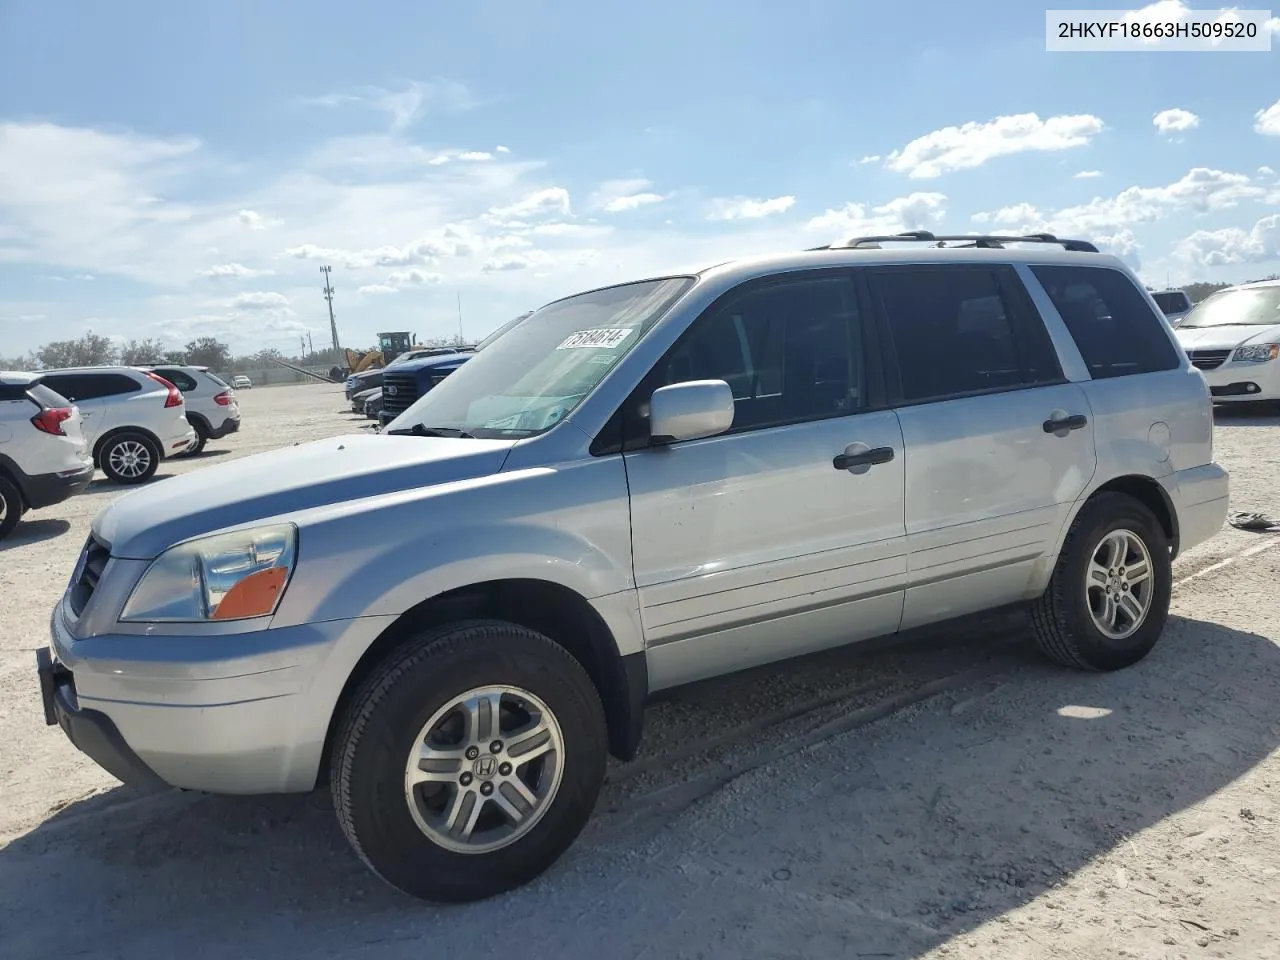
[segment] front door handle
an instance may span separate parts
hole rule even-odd
[[[1087,425],[1088,421],[1087,417],[1081,414],[1065,416],[1056,416],[1044,421],[1042,426],[1045,433],[1050,434],[1081,429]]]
[[[855,452],[846,452],[834,457],[832,463],[833,467],[838,470],[852,470],[859,467],[865,468],[890,462],[894,459],[894,451],[892,447],[878,447]]]

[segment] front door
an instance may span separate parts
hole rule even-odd
[[[896,415],[877,401],[878,355],[869,349],[865,317],[851,272],[828,270],[753,282],[728,293],[695,321],[629,402],[641,408],[656,387],[689,380],[722,379],[732,385],[736,415],[730,432],[713,438],[629,450],[625,456],[631,503],[634,568],[646,636],[651,688],[662,688],[897,630],[901,614],[905,572],[902,438]]]
[[[870,283],[890,348],[890,393],[897,408],[906,449],[906,526],[910,579],[904,602],[903,630],[1025,599],[1038,565],[1053,561],[1050,553],[1067,514],[1092,477],[1096,464],[1091,410],[1081,385],[1066,382],[1048,334],[1015,272],[1007,266],[977,264],[965,266],[914,265],[873,270]]]

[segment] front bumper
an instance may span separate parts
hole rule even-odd
[[[392,619],[375,617],[245,632],[205,635],[107,634],[75,640],[66,625],[65,600],[53,614],[51,647],[36,652],[46,719],[59,725],[74,745],[114,776],[129,784],[170,786],[227,795],[305,792],[314,789],[334,708],[356,661]]]
[[[1242,363],[1229,361],[1214,369],[1201,371],[1215,403],[1269,401],[1280,400],[1280,359],[1261,363]]]

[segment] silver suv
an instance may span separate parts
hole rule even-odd
[[[1150,652],[1166,623],[1173,556],[1218,532],[1227,513],[1228,477],[1214,461],[1210,395],[1148,294],[1121,263],[1082,241],[912,235],[727,263],[697,273],[611,286],[552,302],[520,322],[390,423],[386,431],[300,445],[187,474],[118,501],[100,513],[52,622],[52,646],[37,651],[47,720],[121,780],[224,793],[304,792],[328,782],[343,831],[364,861],[386,881],[420,898],[460,901],[492,895],[535,878],[570,846],[594,807],[609,755],[634,756],[649,694],[694,680],[1018,603],[1030,609],[1030,635],[1055,662],[1092,671],[1126,668]]]

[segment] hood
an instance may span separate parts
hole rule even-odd
[[[1189,328],[1182,326],[1175,328],[1175,336],[1184,349],[1206,349],[1229,350],[1248,343],[1263,343],[1274,342],[1280,335],[1280,325],[1235,324],[1198,328]]]
[[[433,485],[491,475],[499,471],[514,441],[375,435],[348,435],[260,454],[164,480],[124,496],[98,514],[93,523],[94,534],[111,546],[112,556],[150,560],[175,543],[226,528],[282,516],[307,509]]]

